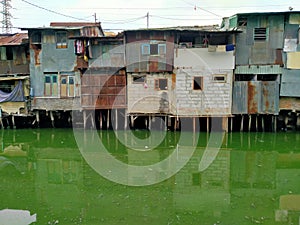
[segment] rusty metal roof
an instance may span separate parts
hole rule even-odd
[[[26,33],[19,33],[15,34],[11,34],[1,35],[0,38],[0,46],[9,46],[25,44],[28,39],[28,34]]]
[[[146,31],[175,31],[180,32],[184,31],[191,32],[195,31],[198,32],[214,32],[223,33],[227,33],[230,31],[225,31],[221,29],[219,25],[209,25],[199,26],[195,25],[197,26],[183,26],[171,27],[153,28],[145,28],[139,29],[125,30],[125,34],[127,32]]]
[[[96,23],[90,22],[51,22],[50,25],[50,27],[83,27],[92,26],[96,26],[100,27],[101,25],[101,23],[100,22]]]

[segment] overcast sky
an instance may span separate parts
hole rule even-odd
[[[11,20],[13,27],[36,27],[49,26],[50,22],[91,22],[95,21],[95,13],[97,21],[100,21],[103,29],[108,30],[147,28],[147,13],[149,13],[149,28],[159,27],[180,26],[209,25],[220,24],[223,17],[231,16],[237,13],[248,12],[260,12],[267,11],[271,12],[280,11],[288,11],[290,6],[296,11],[300,11],[300,2],[293,0],[254,0],[250,1],[230,0],[204,0],[200,1],[192,0],[95,0],[52,0],[48,1],[36,0],[11,0],[12,7],[10,11],[12,18]]]

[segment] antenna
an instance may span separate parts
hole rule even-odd
[[[12,28],[11,18],[12,16],[9,11],[12,7],[10,2],[12,1],[10,0],[2,0],[1,3],[3,6],[3,8],[1,13],[3,14],[2,27],[2,32],[5,33],[11,33],[11,26]]]
[[[147,30],[149,27],[149,12],[148,11],[146,16],[147,18]]]
[[[95,25],[97,23],[97,19],[96,14],[95,12],[94,15],[93,14]]]

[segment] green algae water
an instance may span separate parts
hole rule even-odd
[[[193,153],[179,170],[168,178],[150,185],[131,186],[118,183],[104,177],[96,170],[107,165],[102,162],[97,165],[97,158],[95,154],[96,167],[91,165],[87,157],[82,154],[72,129],[27,129],[22,130],[0,130],[1,145],[0,150],[0,224],[10,225],[45,224],[58,224],[69,225],[77,224],[94,225],[98,224],[121,225],[147,224],[151,225],[190,224],[205,225],[224,224],[228,225],[255,224],[300,224],[300,133],[293,132],[267,133],[229,133],[225,135],[218,151],[205,149],[213,133],[165,132],[165,136],[159,140],[160,133],[139,130],[135,131],[123,131],[116,133],[112,131],[97,131],[96,134],[111,156],[122,163],[130,165],[151,165],[167,159],[169,155],[184,153],[194,148]],[[86,135],[86,131],[81,131],[83,142],[91,143],[91,136]],[[133,171],[127,179],[141,179],[139,171]],[[204,168],[200,169],[201,160],[208,156],[209,162]],[[154,179],[143,174],[143,179]],[[159,142],[151,149],[153,141]]]

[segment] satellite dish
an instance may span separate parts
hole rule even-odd
[[[289,10],[292,11],[293,9],[293,7],[289,6]]]

